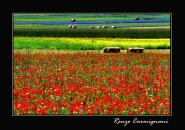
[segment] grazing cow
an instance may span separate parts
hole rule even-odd
[[[107,26],[103,26],[102,28],[107,28]]]
[[[72,25],[67,26],[70,28],[72,28]]]
[[[112,26],[111,28],[116,28],[116,26]]]
[[[96,28],[102,28],[100,26],[96,26]]]
[[[78,28],[76,26],[72,26],[72,28]]]
[[[92,26],[89,28],[94,29],[94,27]]]
[[[71,19],[71,22],[75,22],[76,20],[75,19]]]

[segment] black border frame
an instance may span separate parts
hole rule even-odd
[[[41,3],[35,6],[36,3],[28,3],[24,4],[18,3],[14,5],[14,8],[12,8],[7,5],[0,9],[3,19],[1,24],[2,32],[5,32],[1,34],[3,41],[3,47],[11,51],[9,52],[3,49],[2,53],[3,57],[3,62],[4,68],[2,74],[3,76],[2,87],[9,90],[3,90],[2,97],[4,98],[0,102],[3,106],[2,112],[5,117],[2,122],[3,126],[8,127],[5,123],[12,123],[9,121],[13,121],[13,126],[28,128],[34,128],[35,130],[36,125],[41,127],[39,128],[47,127],[51,126],[51,128],[55,127],[62,128],[77,128],[77,127],[86,129],[91,128],[97,128],[104,127],[110,128],[111,126],[115,127],[119,126],[120,128],[124,128],[124,124],[114,124],[114,118],[120,118],[120,120],[133,120],[134,117],[127,116],[121,117],[116,116],[106,117],[107,116],[101,117],[70,117],[71,116],[63,117],[43,117],[45,116],[39,117],[19,117],[17,116],[11,117],[12,111],[8,112],[5,110],[9,110],[8,104],[10,104],[10,110],[12,107],[10,93],[10,91],[12,96],[12,91],[10,86],[12,83],[10,75],[12,75],[12,49],[10,42],[12,42],[12,13],[17,12],[34,12],[34,11],[42,13],[42,12],[47,13],[46,11],[51,12],[51,8],[55,12],[68,12],[72,8],[69,6],[65,6],[66,10],[62,11],[61,7],[55,8],[57,4],[45,6]],[[165,116],[157,117],[136,117],[141,120],[150,120],[148,119],[157,120],[167,120],[168,118],[169,123],[165,124],[155,124],[151,126],[158,126],[166,128],[166,126],[173,126],[177,127],[183,124],[183,120],[182,115],[180,111],[184,109],[181,106],[183,102],[182,97],[183,99],[183,91],[180,90],[183,86],[182,82],[184,77],[180,75],[183,74],[183,59],[179,56],[183,56],[183,52],[182,47],[176,47],[181,43],[180,39],[183,38],[182,33],[177,30],[182,27],[183,24],[181,20],[177,20],[183,16],[178,12],[182,10],[177,10],[178,7],[172,6],[166,6],[165,10],[162,2],[158,7],[162,9],[158,12],[166,13],[167,9],[173,16],[173,41],[171,38],[173,45],[173,56],[171,54],[171,58],[173,57],[173,64],[172,62],[173,70],[173,100],[172,98],[173,104],[173,115],[169,117],[163,117]],[[95,7],[89,6],[83,8],[80,3],[75,5],[80,8],[69,13],[73,13],[78,10],[78,13],[91,11],[104,13],[106,9],[106,11],[111,10],[111,11],[105,13],[114,12],[116,13],[121,12],[129,12],[125,10],[125,6],[121,6],[124,4],[117,3],[116,7],[112,8],[111,3],[109,6],[101,4],[96,6]],[[129,13],[135,13],[139,10],[143,13],[142,11],[149,12],[156,9],[155,5],[144,8],[137,7],[130,9],[126,9],[130,11],[135,11]],[[128,124],[127,127],[133,126],[138,127],[149,126],[149,124],[144,124],[132,125]],[[138,6],[143,4],[139,2],[134,5]],[[146,11],[147,8],[151,11]],[[10,56],[11,58],[6,58]],[[7,100],[10,98],[10,101]],[[91,127],[87,127],[87,125]],[[9,34],[10,36],[6,35]],[[7,81],[4,80],[11,80]],[[6,46],[9,45],[9,47]],[[178,96],[175,95],[178,94]]]

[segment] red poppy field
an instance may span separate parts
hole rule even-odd
[[[129,53],[113,54],[109,53],[105,54],[99,53],[92,53],[89,52],[85,53],[65,53],[61,54],[57,53],[46,53],[48,54],[40,53],[30,54],[14,53],[13,60],[13,114],[16,115],[91,115],[163,115],[169,115],[171,111],[170,98],[170,54],[160,53],[144,53],[140,54],[134,53]]]

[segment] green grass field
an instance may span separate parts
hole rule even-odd
[[[72,24],[77,26],[77,28],[90,28],[90,26],[95,26],[93,27],[100,26],[104,26],[104,25],[108,27],[109,28],[113,27],[111,26],[115,26],[119,29],[120,28],[135,27],[151,27],[166,26],[170,26],[170,23],[113,23],[115,24],[111,23],[109,24],[90,24],[92,25],[86,24]],[[22,24],[24,25],[15,24],[14,27],[14,29],[19,28],[68,28],[69,25],[66,24],[62,25],[43,25],[39,24],[41,25],[37,24]]]
[[[89,13],[83,14],[69,14],[59,13],[57,14],[13,14],[14,20],[14,22],[53,22],[51,21],[60,22],[65,22],[69,21],[73,18],[80,22],[80,21],[84,21],[105,20],[133,20],[137,17],[141,18],[139,19],[142,20],[153,20],[166,19],[170,19],[170,14],[135,14],[122,13],[112,14],[105,14],[107,13],[101,14],[97,13],[99,14],[92,13],[94,14]],[[126,14],[126,18],[125,16]]]
[[[117,38],[170,38],[170,28],[165,28],[165,27],[163,28],[138,28],[140,29],[136,28],[130,29],[131,28],[119,29],[113,29],[109,28],[105,29],[103,28],[97,29],[93,29],[87,28],[89,29],[81,28],[75,28],[77,29],[69,28],[64,28],[66,29],[60,28],[16,28],[13,30],[14,34],[14,36],[19,36],[24,37],[28,36],[29,37],[105,37],[110,38],[108,37]]]

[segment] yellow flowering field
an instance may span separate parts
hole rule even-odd
[[[14,49],[20,49],[30,47],[28,48],[39,49],[47,49],[51,48],[60,50],[64,49],[79,50],[100,50],[106,47],[117,46],[122,48],[120,49],[126,49],[129,47],[138,47],[136,46],[142,47],[146,49],[170,49],[170,39],[138,39],[118,38],[68,38],[64,37],[60,38],[48,37],[14,37]]]

